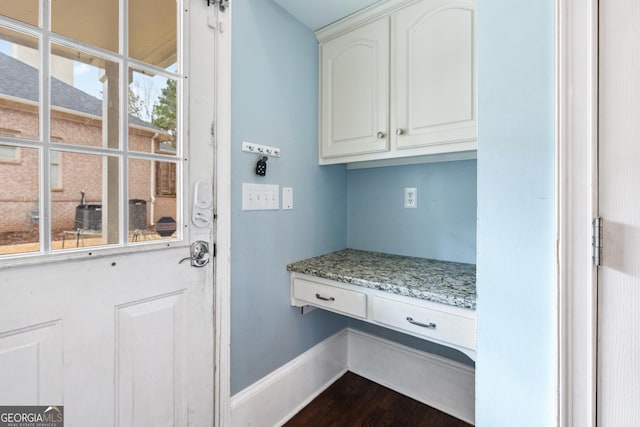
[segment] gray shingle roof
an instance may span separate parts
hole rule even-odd
[[[39,100],[39,74],[38,69],[0,52],[0,94],[3,94],[36,102]],[[101,100],[57,79],[51,78],[51,105],[96,116],[102,118],[102,104]],[[129,115],[129,123],[155,130],[160,130],[155,126],[134,116]]]

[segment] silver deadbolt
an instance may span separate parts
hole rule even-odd
[[[196,267],[203,267],[208,264],[209,260],[210,260],[209,247],[208,243],[204,241],[196,241],[191,244],[190,250],[191,256],[180,260],[179,264],[187,260],[191,260],[191,266]]]

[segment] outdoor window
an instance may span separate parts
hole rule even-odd
[[[18,164],[20,159],[19,154],[19,147],[15,147],[6,145],[0,145],[0,162],[7,163],[11,163]]]
[[[156,170],[157,174],[156,181],[156,195],[163,196],[175,196],[176,192],[176,167],[175,163],[157,162]]]
[[[141,245],[171,239],[181,239],[182,220],[180,194],[182,178],[182,69],[179,48],[182,2],[174,0],[22,0],[0,2],[0,177],[3,187],[0,197],[0,258],[25,253],[45,254],[88,247]]]

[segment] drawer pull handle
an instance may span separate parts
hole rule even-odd
[[[410,323],[417,326],[424,327],[430,329],[436,329],[436,324],[432,322],[428,323],[423,323],[415,321],[414,320],[412,317],[406,317],[406,320]]]
[[[326,297],[319,295],[321,294],[316,293],[316,298],[320,300],[327,301],[335,301],[335,298],[333,297]]]

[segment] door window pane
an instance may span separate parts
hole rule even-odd
[[[36,252],[40,250],[39,235],[40,212],[39,207],[39,149],[20,147],[6,145],[0,145],[0,182],[2,186],[0,193],[0,210],[2,217],[0,224],[0,255]],[[3,157],[13,156],[13,161],[2,161]]]
[[[0,26],[0,133],[6,136],[37,140],[39,136],[39,111],[40,91],[38,39]]]
[[[175,71],[175,65],[177,58],[177,11],[178,3],[174,0],[154,0],[153,2],[140,0],[129,0],[128,4],[129,18],[129,55],[136,59],[163,69]]]
[[[175,156],[177,151],[177,140],[176,136],[177,120],[177,81],[157,75],[152,75],[136,70],[131,70],[130,74],[129,95],[129,150],[133,151],[154,153]]]
[[[30,24],[34,26],[38,26],[38,12],[39,0],[2,0],[0,3],[0,14],[10,18]]]
[[[177,208],[176,187],[177,173],[176,163],[170,162],[135,159],[129,159],[129,240],[135,242],[175,238],[177,229]]]
[[[51,134],[62,139],[65,143],[97,147],[119,148],[119,93],[118,89],[119,75],[119,67],[117,63],[77,50],[54,44],[52,48],[51,87]]]
[[[119,15],[118,0],[56,0],[51,2],[51,23],[53,32],[81,42],[115,52],[118,52],[118,39]],[[152,2],[144,1],[150,8],[154,7]],[[143,0],[130,0],[135,3]]]
[[[119,177],[119,161],[117,157],[68,152],[60,152],[52,151],[52,157],[63,161],[59,179],[65,183],[61,191],[51,191],[51,215],[52,249],[65,249],[96,246],[119,243]]]

